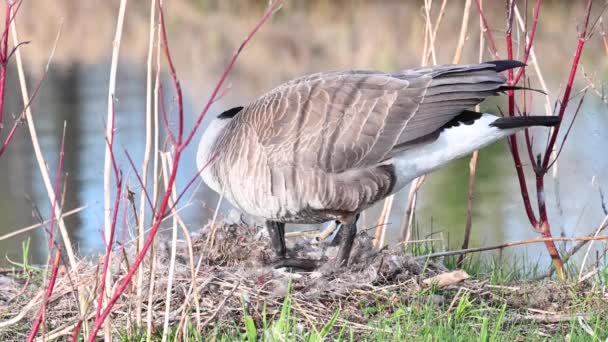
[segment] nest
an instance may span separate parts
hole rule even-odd
[[[360,315],[361,308],[392,302],[405,291],[419,292],[422,278],[430,277],[447,271],[441,264],[425,263],[405,254],[399,248],[373,252],[371,238],[363,232],[359,234],[355,242],[348,267],[335,269],[334,262],[338,247],[311,239],[304,239],[293,242],[288,240],[289,258],[321,260],[321,266],[313,272],[293,272],[285,268],[276,268],[274,256],[265,230],[258,227],[239,224],[221,224],[214,233],[216,242],[212,247],[209,242],[212,229],[207,228],[192,236],[193,255],[201,260],[201,270],[197,273],[196,282],[199,288],[200,314],[208,323],[241,321],[245,313],[261,320],[263,311],[271,318],[280,312],[285,297],[289,295],[293,308],[309,319],[304,324],[329,321],[339,308],[341,312],[341,323],[354,325],[367,329],[367,320]],[[177,252],[179,263],[175,269],[180,278],[188,280],[190,275],[187,243],[180,240]],[[158,265],[169,265],[170,244],[166,242],[160,245]],[[186,291],[174,291],[176,304],[188,299]],[[166,291],[166,281],[159,281],[162,291]]]
[[[442,265],[408,256],[399,247],[373,252],[371,238],[363,232],[357,236],[348,268],[333,268],[337,247],[307,239],[287,243],[293,257],[320,260],[322,265],[313,272],[292,272],[283,268],[275,268],[273,253],[264,229],[250,225],[221,223],[214,227],[207,226],[195,234],[177,242],[175,264],[171,269],[171,241],[159,241],[141,265],[144,272],[141,298],[143,327],[149,314],[153,328],[162,329],[167,302],[167,286],[171,273],[173,280],[170,295],[169,324],[174,327],[190,325],[203,332],[223,326],[244,327],[246,319],[252,319],[259,328],[264,320],[272,321],[277,319],[287,298],[298,326],[318,329],[339,311],[339,317],[335,321],[335,330],[345,325],[356,331],[365,331],[373,329],[368,323],[371,317],[362,313],[365,308],[387,308],[381,314],[386,315],[399,304],[406,304],[424,285],[423,280],[447,272]],[[83,311],[90,323],[93,319],[97,302],[98,288],[103,258],[80,261],[77,275],[61,267],[54,292],[46,311],[46,337],[53,338],[71,334]],[[0,340],[23,340],[40,308],[44,287],[18,281],[4,279],[5,286],[0,286]],[[135,324],[138,299],[135,276],[131,284],[116,303],[109,317],[113,329],[119,333],[133,333]],[[458,296],[463,286],[486,301],[503,301],[504,297],[485,282],[467,280],[451,293]],[[136,254],[135,247],[115,252],[112,267],[113,284],[119,283]],[[451,301],[434,294],[439,305]],[[513,300],[521,300],[521,294],[513,291]]]
[[[418,291],[422,272],[427,277],[445,271],[442,266],[432,263],[424,265],[398,250],[386,250],[372,253],[371,238],[364,233],[358,235],[354,245],[350,264],[348,268],[334,269],[333,262],[338,248],[326,243],[308,239],[287,243],[292,257],[320,260],[322,265],[312,273],[292,272],[284,268],[275,268],[275,261],[266,232],[258,226],[222,223],[214,227],[207,226],[187,239],[177,240],[171,297],[170,324],[178,324],[188,318],[202,329],[212,328],[224,322],[241,322],[246,314],[261,320],[263,310],[269,320],[280,312],[283,302],[288,294],[294,310],[301,312],[309,321],[304,323],[328,321],[339,308],[342,316],[337,324],[353,324],[361,329],[366,329],[365,320],[359,313],[362,306],[376,306],[379,301],[389,303],[394,301],[399,294],[398,288],[404,291]],[[69,333],[80,317],[79,312],[86,311],[91,318],[96,308],[102,259],[93,260],[81,259],[77,276],[61,267],[53,295],[47,308],[46,321],[48,335],[60,336]],[[12,319],[18,328],[12,327],[10,335],[0,327],[0,336],[5,340],[10,338],[20,340],[28,330],[42,302],[42,286],[31,285],[11,278],[0,291],[0,306],[11,309],[0,309],[0,320],[6,322]],[[167,283],[170,272],[171,241],[159,241],[154,248],[155,261],[153,265],[150,256],[143,261],[142,314],[144,321],[150,310],[153,326],[162,327],[165,315]],[[133,325],[137,300],[135,277],[132,284],[115,305],[110,317],[114,328],[123,330]],[[135,247],[115,252],[112,270],[114,283],[124,275],[136,252]],[[85,310],[79,310],[78,295],[85,304]],[[149,290],[151,280],[154,284],[152,295]]]

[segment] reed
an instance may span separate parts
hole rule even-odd
[[[100,308],[105,304],[105,297],[103,297],[103,291],[105,287],[111,288],[112,280],[112,274],[108,272],[108,264],[112,262],[112,248],[113,238],[116,228],[116,218],[120,196],[121,188],[118,183],[122,182],[117,180],[116,197],[114,209],[114,213],[112,213],[111,195],[113,189],[111,183],[112,172],[114,169],[115,177],[118,178],[114,157],[112,149],[114,140],[115,118],[114,102],[116,87],[116,79],[125,14],[127,2],[126,0],[121,0],[117,17],[115,35],[112,45],[112,53],[108,87],[106,132],[105,136],[106,144],[104,163],[104,238],[106,246],[106,254],[104,258],[104,271],[102,274],[102,282],[98,304],[96,318],[100,313]],[[112,340],[111,332],[108,327],[105,332],[105,340]]]
[[[474,151],[469,162],[469,177],[467,197],[467,208],[462,249],[467,249],[469,246],[473,221],[473,215],[475,195],[475,183],[476,173],[479,156],[479,151]],[[478,62],[482,63],[483,61],[485,41],[482,33],[483,27],[483,17],[479,14],[479,53]],[[456,265],[461,268],[464,264],[465,254],[461,254]],[[477,105],[475,110],[479,112],[481,106]],[[482,0],[480,0],[478,6],[482,9]],[[468,14],[464,16],[468,18]],[[470,6],[468,8],[470,11]]]
[[[145,136],[144,157],[141,172],[142,179],[141,183],[143,189],[147,188],[149,175],[148,167],[152,150],[152,142],[153,134],[152,127],[154,119],[153,114],[153,100],[152,76],[154,71],[152,61],[153,63],[155,32],[156,8],[154,0],[151,0],[150,4],[149,35],[146,80],[146,91],[145,106],[146,110],[145,127]],[[138,246],[138,250],[141,250],[145,241],[146,201],[147,192],[141,190],[139,216],[139,222],[137,222]],[[137,278],[136,289],[137,293],[136,312],[136,325],[141,328],[142,312],[142,299],[144,270],[140,268],[137,274]],[[158,169],[155,169],[151,172],[156,173]]]

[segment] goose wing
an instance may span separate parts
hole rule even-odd
[[[375,71],[344,71],[320,73],[292,80],[266,94],[250,105],[241,119],[247,121],[257,134],[258,141],[265,149],[269,164],[274,167],[293,166],[320,169],[325,172],[338,173],[354,168],[374,166],[391,157],[396,147],[415,141],[436,131],[464,110],[505,89],[505,78],[498,72],[522,65],[517,62],[505,61],[470,65],[447,65],[405,70],[393,73],[386,73]]]

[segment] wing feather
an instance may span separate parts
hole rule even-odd
[[[352,168],[373,166],[392,156],[395,145],[403,145],[436,131],[464,110],[474,106],[489,96],[498,94],[505,83],[505,78],[499,74],[494,63],[467,65],[446,65],[412,69],[389,73],[367,70],[325,72],[299,78],[288,82],[274,89],[247,107],[241,114],[241,120],[247,121],[258,134],[259,143],[266,149],[269,164],[276,167],[294,165],[304,169],[308,168],[333,173],[340,173]]]

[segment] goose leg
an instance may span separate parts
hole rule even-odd
[[[340,221],[335,221],[336,228],[337,232],[336,232],[334,237],[330,243],[330,246],[334,247],[339,245],[341,240],[341,232],[343,225]]]
[[[277,268],[285,267],[294,270],[311,271],[317,268],[320,264],[319,260],[306,259],[286,258],[285,228],[285,223],[272,221],[267,221],[266,226],[268,230],[271,241],[272,247],[279,260],[274,263],[274,267]]]
[[[357,231],[356,223],[359,216],[358,214],[351,223],[347,224],[342,224],[338,233],[339,236],[335,236],[339,239],[339,248],[336,261],[335,267],[338,268],[347,266],[356,235]]]
[[[286,258],[285,228],[285,223],[272,221],[266,221],[266,227],[267,227],[273,250],[279,258]]]

